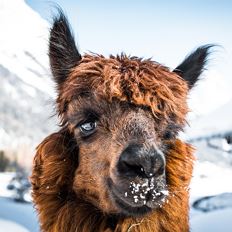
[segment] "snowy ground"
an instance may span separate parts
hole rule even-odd
[[[22,203],[16,202],[11,199],[7,198],[1,198],[0,196],[0,220],[5,220],[9,221],[13,223],[16,223],[20,225],[26,229],[31,232],[38,232],[39,230],[38,224],[35,211],[34,210],[32,204],[28,203]],[[0,221],[0,232],[20,232],[17,230],[13,230],[3,229],[2,221]]]
[[[196,210],[192,206],[190,214],[191,232],[204,232],[208,231],[213,232],[232,232],[232,186],[231,182],[232,174],[232,167],[220,166],[216,165],[213,163],[205,161],[206,162],[197,162],[195,166],[194,175],[191,185],[191,193],[190,204],[192,205],[194,201],[204,197],[211,196],[215,196],[217,197],[206,199],[201,202],[201,207],[209,212],[204,212],[200,210]]]
[[[24,203],[16,202],[11,198],[13,194],[11,190],[7,190],[7,186],[9,182],[14,175],[14,173],[0,173],[0,232],[38,232],[39,230],[37,219],[37,217],[34,209],[33,208],[32,204],[28,203]]]
[[[5,220],[0,219],[0,223],[1,227],[0,228],[0,232],[12,231],[23,232],[30,232],[27,229],[18,224],[11,221]]]
[[[191,232],[204,232],[208,231],[213,232],[232,232],[232,186],[231,182],[232,174],[232,169],[228,166],[218,166],[211,162],[203,161],[205,162],[196,162],[195,168],[191,185],[191,195],[190,202],[191,206],[197,200],[211,196],[217,196],[215,197],[204,199],[198,203],[198,210],[192,207],[190,213]],[[6,189],[6,185],[13,175],[10,173],[0,173],[0,232],[10,231],[11,232],[38,232],[39,230],[36,214],[31,203],[19,203],[10,199],[11,193],[12,192]],[[17,226],[22,225],[23,228]]]
[[[196,217],[192,218],[191,222],[192,232],[231,232],[232,230],[232,221],[231,223],[232,215],[232,209],[230,208],[231,209],[227,209],[215,211],[208,213],[201,214]]]

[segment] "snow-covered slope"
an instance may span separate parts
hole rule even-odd
[[[48,75],[48,61],[47,52],[48,30],[49,26],[47,22],[43,19],[24,2],[24,0],[0,0],[0,26],[1,30],[0,43],[0,64],[23,80],[26,83],[44,92],[45,91],[51,94],[52,89],[47,85],[47,81],[40,78]]]
[[[0,41],[0,149],[15,149],[21,144],[37,144],[51,129],[48,118],[52,115],[52,97],[54,93],[48,66],[47,45],[49,24],[35,12],[22,0],[0,0],[0,28],[1,32]]]
[[[231,183],[232,171],[231,167],[220,166],[214,163],[206,161],[202,162],[196,162],[196,163],[190,188],[190,206],[197,200],[201,200],[199,207],[204,208],[205,211],[191,207],[190,215],[190,219],[191,229],[192,232],[202,232],[209,231],[216,232],[223,231],[227,232],[231,231],[232,225],[232,187]]]

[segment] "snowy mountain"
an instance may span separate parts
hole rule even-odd
[[[54,93],[48,66],[47,48],[48,32],[49,24],[40,17],[38,13],[34,12],[23,0],[0,0],[0,27],[1,31],[0,42],[0,129],[0,149],[15,149],[24,144],[31,146],[37,144],[51,129],[53,124],[49,118],[52,114],[52,97]]]

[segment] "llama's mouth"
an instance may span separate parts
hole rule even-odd
[[[112,200],[115,204],[119,210],[121,214],[123,214],[127,216],[140,216],[150,212],[155,209],[162,207],[168,194],[167,190],[156,189],[157,193],[155,197],[154,198],[154,194],[150,191],[147,191],[144,195],[144,192],[137,192],[137,194],[128,194],[128,192],[124,192],[119,190],[119,187],[116,186],[110,178],[107,181],[108,187]]]
[[[117,206],[121,211],[120,213],[125,215],[128,216],[140,216],[145,214],[151,212],[151,210],[153,209],[146,205],[140,206],[133,206],[130,204],[129,204],[122,200],[122,199],[112,192],[112,194],[114,198],[114,202],[115,202]]]

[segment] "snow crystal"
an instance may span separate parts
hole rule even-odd
[[[147,187],[149,184],[148,179],[146,179],[145,183],[142,184],[142,187]]]
[[[168,196],[169,195],[169,191],[167,190],[162,190],[161,192],[163,195]]]

